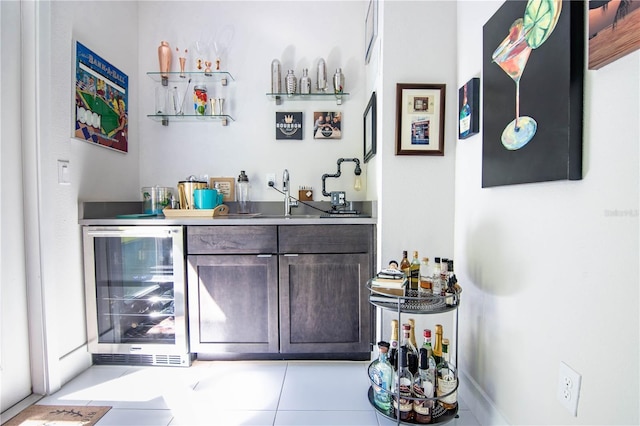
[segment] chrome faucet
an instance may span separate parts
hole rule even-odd
[[[297,207],[298,205],[297,200],[291,198],[290,193],[290,177],[289,173],[286,168],[283,173],[283,186],[284,198],[284,206],[285,216],[291,216],[291,207]]]

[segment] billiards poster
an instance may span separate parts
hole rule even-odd
[[[128,76],[110,63],[81,43],[76,41],[75,46],[75,104],[73,137],[104,147],[113,149],[124,153],[128,153]]]

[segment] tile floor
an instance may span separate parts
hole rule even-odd
[[[179,426],[213,425],[218,426],[247,425],[262,425],[391,426],[397,423],[378,414],[369,403],[367,393],[369,382],[367,375],[368,362],[329,361],[325,362],[307,361],[195,361],[190,368],[171,367],[93,366],[71,381],[55,394],[43,398],[36,403],[51,405],[109,405],[113,408],[98,422],[97,426]],[[464,402],[464,395],[459,395],[459,417],[447,424],[454,426],[479,426],[478,422]]]

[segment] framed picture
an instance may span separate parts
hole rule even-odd
[[[275,126],[276,140],[283,140],[287,139],[292,140],[303,140],[303,112],[276,112],[276,119]]]
[[[371,56],[374,43],[377,36],[378,18],[378,0],[369,0],[365,22],[365,63],[369,63]]]
[[[340,112],[330,112],[324,111],[322,112],[314,112],[314,126],[313,135],[314,139],[341,139],[342,113]]]
[[[588,0],[588,23],[588,47],[589,55],[588,68],[592,70],[598,69],[640,48],[640,1],[618,0]]]
[[[128,76],[77,40],[75,44],[74,111],[74,122],[73,137],[100,146],[110,148],[123,153],[128,153]]]
[[[216,188],[224,194],[223,202],[235,201],[235,179],[232,177],[210,177],[210,188]]]
[[[463,85],[459,90],[459,124],[458,128],[459,132],[458,139],[465,139],[479,132],[479,78],[473,78]]]
[[[445,84],[406,84],[398,83],[396,93],[396,155],[421,155],[444,156],[444,121],[445,99]]]
[[[536,2],[506,1],[483,26],[483,64],[482,187],[562,180],[578,180],[582,178],[583,82],[585,55],[585,1],[550,2],[551,8],[539,10]],[[534,28],[543,20],[531,21],[528,17],[541,12],[549,18],[543,28]],[[525,22],[533,27],[527,29]],[[514,37],[517,32],[522,37]]]
[[[376,155],[376,129],[377,103],[376,92],[373,92],[363,114],[364,132],[364,154],[363,158],[365,164]]]

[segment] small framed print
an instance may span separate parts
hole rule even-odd
[[[342,125],[342,112],[328,112],[314,112],[314,131],[313,129],[314,139],[341,139],[342,133],[341,127]]]
[[[421,155],[444,156],[444,121],[445,99],[445,84],[405,84],[397,83],[396,100],[396,155]]]
[[[459,139],[465,139],[475,134],[479,133],[479,78],[473,78],[463,85],[459,90]]]
[[[303,112],[276,112],[276,116],[275,131],[277,140],[303,140]]]
[[[210,188],[215,188],[223,193],[223,202],[235,201],[235,181],[233,177],[211,177],[209,184]]]

